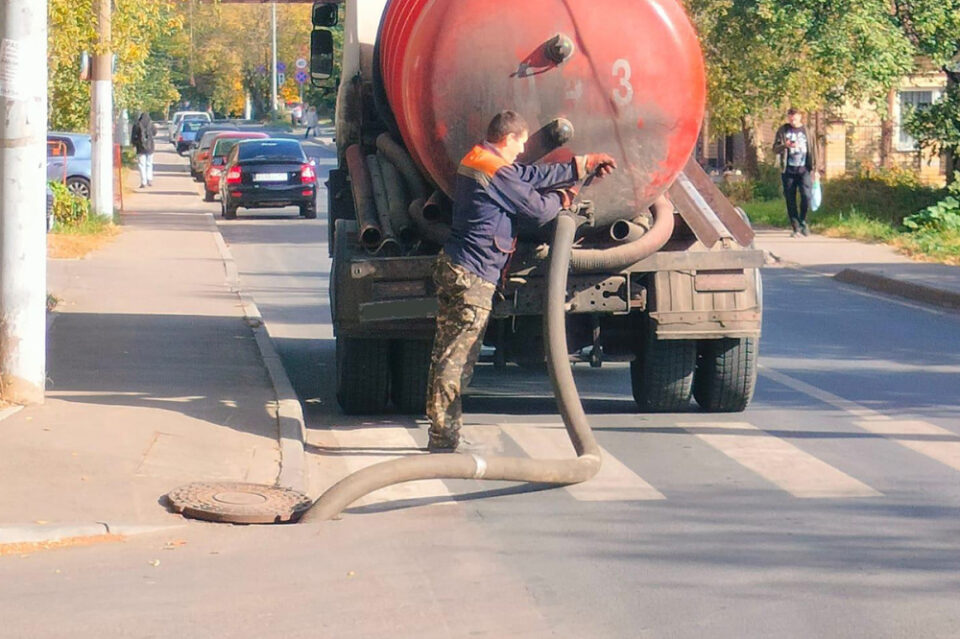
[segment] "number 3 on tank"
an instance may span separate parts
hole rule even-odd
[[[630,82],[631,76],[631,69],[629,61],[621,58],[616,60],[613,64],[612,71],[612,75],[619,80],[619,85],[613,89],[612,96],[615,103],[620,106],[626,106],[631,102],[634,94],[634,90]]]

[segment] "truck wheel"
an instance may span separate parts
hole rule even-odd
[[[694,375],[697,359],[697,342],[692,340],[657,340],[654,330],[650,328],[631,365],[631,379],[634,398],[640,410],[647,412],[677,412],[685,410],[690,405]]]
[[[398,411],[403,414],[424,415],[429,371],[431,362],[432,340],[394,340],[391,365],[391,398]]]
[[[230,219],[228,220],[236,219],[237,215],[237,206],[231,206],[224,203],[222,206],[222,215],[224,219]]]
[[[214,200],[214,192],[207,189],[205,189],[204,192],[204,201],[207,202],[213,202]]]
[[[383,412],[386,407],[388,400],[390,370],[389,365],[389,340],[336,337],[337,401],[346,414],[370,414]]]
[[[317,216],[317,214],[315,205],[301,205],[299,211],[300,209],[300,215],[306,219],[315,219]]]
[[[744,410],[751,400],[754,392],[757,375],[758,353],[757,340],[752,338],[726,338],[717,340],[702,340],[699,345],[698,362],[694,380],[693,393],[697,402],[703,410],[710,412],[739,412]]]

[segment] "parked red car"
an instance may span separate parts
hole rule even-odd
[[[244,139],[262,139],[270,137],[265,133],[258,132],[228,131],[217,135],[211,144],[210,158],[203,173],[205,186],[204,201],[212,202],[219,189],[220,178],[224,167],[226,155],[237,142]]]

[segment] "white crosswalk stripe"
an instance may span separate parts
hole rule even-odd
[[[584,483],[565,487],[565,490],[578,500],[585,501],[659,500],[666,498],[657,490],[606,450],[601,447],[602,463],[599,473],[592,479]],[[565,429],[562,424],[502,424],[501,429],[522,448],[527,455],[533,458],[553,459],[572,458],[575,453]]]
[[[956,470],[960,470],[960,435],[946,429],[921,420],[895,420],[889,416],[841,397],[769,368],[762,367],[762,374],[777,382],[835,407],[857,418],[854,424],[865,431],[877,434],[948,466]],[[934,438],[924,440],[923,437]]]
[[[798,498],[856,498],[881,496],[880,492],[792,444],[748,422],[680,422],[676,425],[766,481]],[[311,443],[318,448],[320,475],[313,488],[319,493],[348,474],[379,462],[413,454],[424,454],[413,429],[385,424],[375,424],[367,427],[315,432]],[[464,433],[472,442],[480,443],[489,455],[504,455],[503,435],[507,436],[531,459],[568,459],[574,457],[574,451],[562,423],[511,423],[498,425],[465,427]],[[602,447],[603,463],[598,476],[585,483],[563,487],[577,501],[645,501],[667,499],[660,491]],[[888,420],[873,418],[856,422],[858,427],[889,438],[960,471],[960,441],[943,441],[955,436],[945,429],[920,421]],[[443,480],[426,480],[387,487],[371,494],[353,505],[361,506],[390,502],[455,503],[451,493]]]
[[[766,433],[750,423],[742,422],[686,422],[678,425],[690,429],[701,428],[728,431],[720,433],[693,433],[700,439],[745,467],[794,496],[801,498],[843,498],[880,496],[879,492],[784,440]]]
[[[320,445],[324,448],[319,465],[322,472],[313,489],[319,493],[349,474],[377,463],[413,454],[424,454],[422,447],[414,438],[410,429],[397,426],[374,425],[374,426],[324,432]],[[433,479],[404,483],[380,489],[355,502],[351,507],[409,500],[424,500],[428,502],[453,504],[451,492],[442,480]]]
[[[960,470],[960,436],[944,428],[919,420],[865,420],[854,422],[858,427],[875,434],[881,435],[890,440],[944,464],[956,470]],[[928,436],[932,439],[921,439]]]

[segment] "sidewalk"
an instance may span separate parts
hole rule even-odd
[[[960,310],[960,267],[914,261],[885,245],[873,244],[816,235],[791,238],[788,230],[772,229],[757,230],[756,245],[771,256],[767,263],[801,267],[852,284],[886,294],[893,295],[947,309]]]
[[[82,260],[48,260],[48,291],[60,300],[48,334],[47,399],[44,405],[26,407],[0,422],[0,533],[14,525],[58,527],[101,522],[134,526],[159,526],[185,523],[181,516],[169,513],[159,500],[171,489],[191,481],[232,480],[274,484],[280,472],[276,394],[253,331],[245,320],[240,298],[230,284],[219,233],[188,178],[184,161],[165,149],[157,153],[154,187],[127,195],[120,234],[111,244]]]

